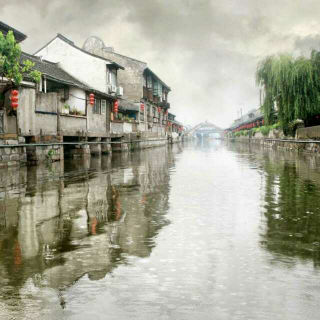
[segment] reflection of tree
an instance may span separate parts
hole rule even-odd
[[[302,176],[302,169],[298,173],[299,164],[286,161],[281,162],[277,162],[267,159],[264,166],[266,172],[265,187],[265,215],[267,219],[267,229],[264,243],[269,250],[283,254],[290,255],[297,255],[301,257],[312,257],[317,265],[319,263],[320,225],[320,214],[319,210],[320,206],[320,188],[318,183]]]

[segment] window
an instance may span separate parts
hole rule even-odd
[[[147,76],[147,88],[151,89],[152,87],[152,77],[151,76]]]
[[[100,101],[99,99],[95,99],[95,101],[93,109],[93,113],[98,114],[100,114]]]
[[[106,114],[106,100],[101,100],[101,114]]]
[[[115,69],[107,69],[107,75],[108,83],[109,85],[113,85],[117,86],[117,70]]]
[[[147,79],[145,75],[143,77],[143,86],[146,87],[147,87]]]

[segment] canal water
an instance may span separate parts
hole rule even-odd
[[[320,296],[320,158],[308,155],[299,156],[295,153],[250,148],[244,144],[224,144],[219,141],[205,141],[151,149],[145,151],[57,163],[53,165],[4,170],[0,170],[0,319],[118,319],[253,319],[319,319]]]

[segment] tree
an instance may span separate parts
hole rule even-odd
[[[262,103],[262,111],[264,115],[266,124],[272,124],[275,111],[275,105],[277,106],[278,116],[281,124],[284,129],[288,128],[289,123],[298,119],[306,120],[315,115],[320,113],[320,53],[313,49],[310,58],[302,56],[296,58],[289,54],[282,54],[269,56],[259,62],[256,73],[256,83],[264,88],[264,99]]]
[[[2,75],[2,78],[6,78],[7,85],[3,91],[3,93],[11,89],[11,88],[19,86],[19,85],[23,79],[23,76],[27,76],[36,82],[39,82],[41,78],[41,73],[33,68],[35,64],[30,61],[31,60],[26,60],[21,63],[20,59],[21,55],[21,49],[20,45],[16,43],[13,32],[9,31],[5,37],[0,31],[0,75]]]

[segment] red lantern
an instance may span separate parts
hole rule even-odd
[[[160,113],[161,112],[161,108],[159,106],[158,108],[158,112]]]
[[[11,106],[14,110],[15,109],[17,108],[19,104],[18,103],[18,98],[19,92],[16,90],[12,90],[11,93],[11,98],[10,96],[11,102]]]
[[[119,104],[118,100],[115,100],[114,103],[114,111],[113,109],[114,113],[118,113],[118,108]]]
[[[92,92],[89,96],[89,103],[92,107],[93,106],[95,101],[94,96],[94,95]]]
[[[144,103],[142,103],[141,102],[140,107],[141,112],[144,112]]]

